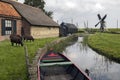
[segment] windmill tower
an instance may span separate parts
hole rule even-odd
[[[99,21],[95,26],[95,27],[99,26],[97,25],[100,24],[100,31],[102,31],[103,33],[105,26],[106,28],[106,24],[105,19],[107,16],[107,14],[105,14],[105,16],[103,18],[99,15],[101,14],[96,15],[98,16]]]

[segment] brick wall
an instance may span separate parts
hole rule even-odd
[[[32,26],[31,29],[31,35],[35,38],[41,38],[54,37],[58,37],[59,35],[59,28],[50,27],[52,28],[46,27],[38,27]]]
[[[22,21],[21,20],[17,20],[16,28],[17,32],[17,34],[21,35],[21,33]]]
[[[30,25],[23,17],[22,21],[22,25],[24,33],[21,34],[25,35],[30,35]]]
[[[1,25],[2,27],[1,22],[1,17],[0,19],[0,37],[1,35],[2,30],[1,32]]]
[[[1,37],[2,31],[2,26],[1,19],[3,18],[0,18],[0,41],[3,41],[5,39],[2,35]]]

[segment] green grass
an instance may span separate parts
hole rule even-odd
[[[87,31],[90,33],[100,32],[100,29],[98,28],[87,28],[89,29],[85,28],[82,28],[78,30],[79,33]],[[109,33],[120,34],[120,28],[107,28],[107,31],[104,32]]]
[[[120,62],[120,34],[116,34],[104,33],[96,33],[96,34],[89,36],[88,41],[89,46],[93,48],[93,49],[106,56],[109,57],[109,58],[117,61]]]
[[[66,38],[67,39],[62,40],[58,43],[47,47],[50,48],[52,47],[53,48],[55,52],[63,52],[66,47],[72,44],[77,41],[77,39],[79,38],[75,37],[75,35],[73,35]]]
[[[27,72],[25,62],[25,60],[24,47],[18,46],[11,46],[11,43],[8,40],[0,42],[0,80],[28,80],[27,78],[27,74],[26,74]],[[28,48],[28,51],[29,55],[31,61],[32,59],[35,55],[35,54],[38,49],[39,48],[43,47],[45,44],[50,42],[56,39],[57,38],[45,38],[47,39],[42,39],[36,40],[33,42],[25,42],[25,46],[26,44]]]
[[[120,32],[120,28],[109,28],[108,30],[111,32]]]

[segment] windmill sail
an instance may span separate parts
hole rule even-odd
[[[102,22],[100,21],[105,21],[103,20],[107,17],[107,13],[102,19],[100,19],[101,17],[98,13],[98,17],[100,20],[95,26],[95,27],[100,23]]]
[[[99,21],[101,18],[101,17],[99,13],[98,16],[97,14]]]
[[[107,14],[100,20],[103,21],[104,21],[104,20],[107,16]]]

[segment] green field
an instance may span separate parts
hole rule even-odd
[[[117,61],[120,62],[120,34],[116,34],[106,33],[95,33],[97,34],[90,35],[88,39],[88,43],[90,47],[91,47],[95,50],[101,54],[102,54],[108,57],[109,58]]]
[[[28,80],[27,78],[27,74],[25,73],[27,73],[26,69],[25,60],[24,47],[18,46],[11,46],[11,45],[10,41],[7,40],[5,41],[0,42],[0,80]],[[32,59],[33,58],[35,54],[38,49],[39,48],[43,47],[45,44],[50,42],[56,39],[57,38],[45,38],[47,39],[42,39],[36,40],[33,42],[25,42],[25,46],[26,44],[28,48],[28,51],[29,55],[31,61]]]
[[[109,28],[109,30],[108,28],[109,32],[117,32],[115,33],[119,32],[120,34],[120,28]]]

